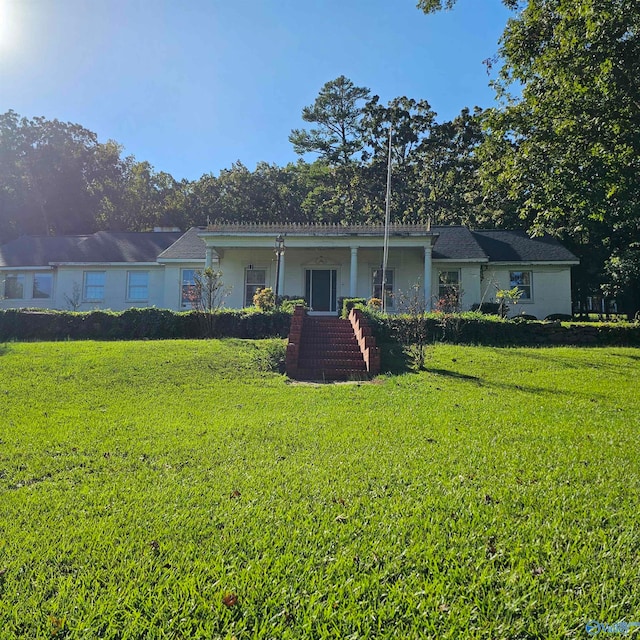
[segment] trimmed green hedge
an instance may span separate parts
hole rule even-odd
[[[473,344],[492,346],[552,346],[556,345],[595,346],[625,346],[640,347],[640,323],[569,323],[511,320],[471,312],[459,314],[428,314],[421,318],[413,318],[406,316],[384,316],[363,308],[370,319],[378,342],[408,344],[411,340],[406,338],[420,333],[425,336],[425,342],[429,343],[441,341],[450,343]],[[421,323],[420,331],[416,332],[416,322]]]
[[[121,312],[105,311],[80,312],[39,310],[0,310],[0,342],[13,341],[35,341],[80,340],[86,339],[101,340],[194,338],[220,338],[225,337],[248,338],[287,337],[291,319],[291,313],[279,311],[265,313],[246,310],[225,310],[210,314],[194,311],[180,312],[151,308],[125,310]]]

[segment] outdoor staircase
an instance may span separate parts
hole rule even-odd
[[[352,310],[349,320],[330,316],[308,316],[303,307],[298,307],[293,315],[287,350],[286,370],[289,377],[300,380],[329,381],[360,380],[366,379],[379,372],[379,353],[369,327],[363,315],[358,310]]]

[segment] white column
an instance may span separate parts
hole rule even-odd
[[[210,268],[212,268],[213,262],[213,251],[214,251],[213,247],[209,246],[206,247],[205,269]]]
[[[431,311],[432,307],[431,280],[432,280],[432,247],[430,243],[429,245],[424,247],[424,280],[423,287],[424,285],[425,308],[427,311]]]
[[[357,284],[358,268],[358,261],[357,257],[358,253],[358,247],[351,247],[351,254],[350,277],[350,297],[356,297]]]
[[[285,254],[283,250],[280,256],[279,279],[278,284],[278,288],[279,296],[285,295],[284,284],[285,262]]]

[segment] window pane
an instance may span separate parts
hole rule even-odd
[[[128,273],[128,299],[131,301],[146,301],[148,298],[148,272],[144,271],[133,271]]]
[[[258,290],[266,287],[266,269],[245,269],[245,296],[244,305],[247,307],[253,305],[253,297]]]
[[[105,272],[101,271],[102,272],[93,271],[95,272],[85,272],[84,277],[84,299],[88,301],[102,301],[104,298]]]
[[[259,284],[264,286],[266,279],[266,274],[265,270],[259,269],[247,269],[246,274],[246,284]]]
[[[181,297],[181,303],[183,307],[190,306],[194,306],[196,302],[195,273],[195,269],[183,269],[182,272]]]
[[[532,280],[530,271],[519,271],[515,272],[510,272],[510,288],[518,287],[522,292],[521,300],[522,298],[527,300],[531,299],[531,282]]]
[[[386,297],[385,304],[386,308],[393,308],[394,277],[394,270],[388,268],[385,275],[386,277],[386,285],[385,289],[386,293]],[[377,269],[373,271],[373,297],[382,300],[382,277],[383,279],[382,269]]]
[[[34,274],[33,287],[33,299],[49,299],[52,295],[52,274],[47,273],[45,274]]]
[[[8,299],[24,299],[25,276],[22,274],[8,274],[5,279],[5,297]]]

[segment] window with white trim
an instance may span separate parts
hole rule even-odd
[[[258,290],[266,288],[266,269],[262,268],[251,268],[245,268],[245,284],[244,289],[245,293],[244,300],[244,306],[247,307],[253,306],[253,297]]]
[[[26,279],[24,274],[14,273],[10,273],[5,276],[4,283],[4,296],[8,299],[24,299],[25,295],[25,281]]]
[[[522,293],[520,300],[523,301],[532,301],[532,271],[510,271],[510,289],[517,287]]]
[[[104,301],[105,293],[106,271],[85,271],[83,281],[83,300],[86,302],[99,302]]]
[[[53,278],[53,274],[49,273],[34,273],[33,281],[32,294],[33,299],[50,299],[52,296]]]
[[[181,306],[184,308],[191,308],[196,306],[196,294],[195,269],[182,269],[181,282]]]
[[[127,274],[127,301],[132,302],[144,302],[148,301],[148,297],[149,271],[129,271]]]
[[[439,271],[438,284],[438,298],[441,300],[458,300],[460,287],[460,280],[459,271],[455,270],[453,271]]]
[[[385,274],[386,278],[385,291],[386,297],[385,304],[385,308],[390,309],[394,307],[394,269],[387,269]],[[372,297],[382,300],[382,285],[383,271],[380,267],[379,269],[374,269],[372,273]]]

